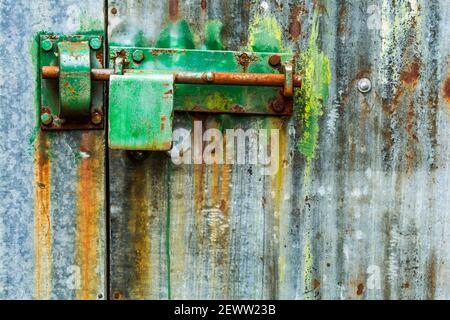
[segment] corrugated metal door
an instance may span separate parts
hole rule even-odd
[[[139,1],[131,0],[47,1],[0,1],[1,20],[0,91],[3,111],[0,115],[0,198],[0,298],[106,298],[108,290],[112,299],[270,299],[450,299],[449,275],[450,271],[450,147],[450,45],[449,34],[450,4],[445,0],[345,0],[339,1],[279,0],[201,0]],[[201,164],[175,165],[166,154],[154,153],[136,160],[125,152],[106,149],[104,131],[40,132],[36,111],[39,104],[37,57],[39,49],[36,39],[39,31],[70,33],[104,31],[110,44],[154,47],[161,35],[185,20],[197,49],[206,48],[212,32],[220,32],[219,48],[240,51],[265,51],[264,41],[270,39],[270,51],[293,52],[298,56],[297,71],[303,74],[303,88],[296,92],[294,116],[288,118],[226,115],[175,115],[175,128],[192,129],[194,121],[202,121],[202,128],[278,129],[280,170],[274,175],[262,174],[260,165]],[[365,94],[358,89],[362,79],[369,79],[373,88]],[[209,97],[211,103],[221,104],[220,99]]]

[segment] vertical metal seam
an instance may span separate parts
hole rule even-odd
[[[105,240],[105,265],[106,269],[105,280],[105,291],[104,295],[107,301],[111,299],[111,269],[111,242],[110,203],[110,186],[109,163],[108,133],[109,129],[108,122],[108,106],[109,86],[105,84],[104,91],[104,103],[103,107],[104,113],[104,139],[105,147],[104,166],[105,174],[104,172],[105,194],[105,226],[106,230],[105,235],[106,239]],[[104,0],[104,65],[106,68],[109,64],[108,35],[109,34],[108,27],[108,16],[109,12],[108,7],[108,0]]]

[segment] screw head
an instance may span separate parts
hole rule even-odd
[[[46,112],[44,113],[42,113],[40,117],[41,119],[42,124],[46,125],[50,125],[53,121],[53,118],[51,114]]]
[[[272,67],[276,67],[280,66],[281,62],[281,57],[278,55],[271,55],[269,58],[269,63]]]
[[[361,93],[365,93],[369,92],[372,88],[372,85],[370,79],[366,78],[363,78],[358,81],[358,89]]]
[[[144,60],[144,52],[142,50],[138,49],[133,52],[132,57],[135,62],[140,62]]]
[[[89,44],[91,48],[91,49],[95,50],[99,50],[101,48],[102,44],[102,43],[99,37],[95,37],[95,38],[90,39]]]
[[[53,43],[50,39],[46,39],[42,41],[41,46],[43,50],[48,52],[49,51],[53,48]]]
[[[102,115],[98,112],[93,112],[91,115],[91,122],[96,125],[97,125],[101,124],[103,119],[102,120]]]

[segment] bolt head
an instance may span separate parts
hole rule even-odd
[[[280,66],[281,62],[281,58],[280,55],[271,55],[269,58],[269,63],[272,67],[276,67]]]
[[[103,119],[102,120],[102,115],[98,112],[93,112],[91,115],[91,122],[96,125],[97,125],[101,124]]]
[[[95,50],[99,50],[101,48],[102,44],[101,39],[98,37],[93,37],[95,38],[90,39],[89,44],[91,48],[91,49]]]
[[[358,81],[358,89],[361,93],[365,93],[369,92],[372,88],[372,86],[371,81],[367,78],[363,78]]]
[[[132,57],[135,62],[140,62],[144,60],[144,54],[143,50],[138,49],[133,52]]]
[[[53,46],[53,42],[49,39],[46,39],[42,41],[41,46],[43,50],[48,52],[48,51],[52,50]]]
[[[42,124],[46,125],[50,125],[53,121],[53,118],[51,114],[46,112],[44,113],[42,113],[40,117],[41,119]]]

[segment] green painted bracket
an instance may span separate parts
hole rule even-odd
[[[81,118],[89,116],[90,112],[91,96],[91,78],[90,73],[91,69],[90,62],[90,50],[88,42],[61,42],[58,44],[59,62],[59,73],[60,71],[59,84],[60,108],[59,116],[63,118]]]
[[[145,74],[157,72],[229,72],[279,74],[284,72],[281,65],[294,59],[292,53],[248,52],[212,50],[172,49],[109,46],[110,68],[123,69],[128,73],[139,74]],[[223,85],[211,85],[177,84],[174,96],[174,110],[178,112],[234,113],[281,116],[291,116],[293,107],[293,102],[291,98],[285,98],[282,88],[274,87]],[[269,63],[269,58],[275,55],[280,56],[279,65],[273,66]],[[274,110],[273,106],[280,103],[284,105],[284,111]]]
[[[172,143],[172,125],[174,98],[174,76],[171,74],[153,73],[155,74],[138,75],[132,74],[123,76],[117,75],[110,76],[110,85],[109,108],[108,114],[109,122],[109,147],[113,149],[159,151],[166,151],[171,149]]]
[[[39,59],[39,70],[43,67],[59,67],[59,77],[48,79],[40,78],[41,94],[39,116],[42,130],[56,130],[103,129],[103,102],[104,86],[103,82],[91,81],[91,69],[98,68],[104,68],[104,58],[103,35],[99,34],[71,35],[45,34],[39,37],[40,44]]]

